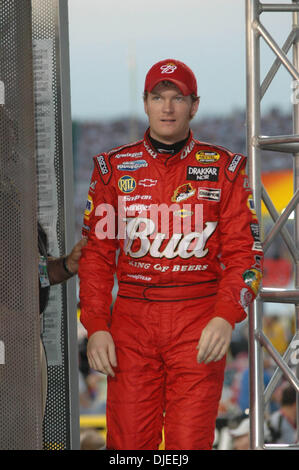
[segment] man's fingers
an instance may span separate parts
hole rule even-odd
[[[90,368],[96,371],[103,372],[103,368],[99,358],[95,358],[94,355],[88,354],[88,360]]]
[[[90,366],[92,368],[107,375],[111,375],[112,377],[116,377],[112,367],[116,367],[117,363],[116,358],[114,341],[110,333],[106,331],[97,331],[91,335],[88,341],[87,348],[87,354]]]
[[[207,364],[213,361],[215,362],[216,361],[221,360],[224,355],[226,351],[226,346],[222,341],[221,343],[217,343],[211,352],[206,358],[204,362]]]
[[[99,351],[99,354],[102,365],[104,370],[107,375],[111,375],[113,377],[115,376],[114,372],[109,361],[109,359],[107,351],[106,350],[104,351]]]
[[[208,333],[203,331],[197,348],[198,350],[197,361],[200,362],[204,361],[206,358],[210,353],[213,347],[213,345],[210,340],[211,339],[209,334]]]
[[[110,343],[108,346],[108,357],[110,362],[113,367],[117,367],[117,361],[115,348],[114,343]]]
[[[199,342],[198,347],[199,353],[198,351],[197,360],[199,362],[205,362],[206,364],[212,361],[218,360],[217,358],[221,356],[223,350],[226,351],[226,344],[222,338],[218,338],[218,336],[207,333],[202,335],[202,336]]]
[[[103,373],[107,375],[115,376],[114,372],[109,362],[109,359],[106,351],[102,350],[98,351],[97,350],[90,352],[88,355],[89,364],[91,368],[95,370]]]

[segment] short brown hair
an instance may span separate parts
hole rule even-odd
[[[173,83],[167,80],[163,80],[163,81],[159,83],[162,83],[165,87],[169,87],[173,86]],[[196,94],[192,94],[190,95],[193,102],[194,102],[198,101],[200,97],[195,95]],[[148,96],[148,91],[144,91],[143,96],[143,100],[146,101]]]

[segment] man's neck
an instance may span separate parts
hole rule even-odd
[[[153,138],[149,132],[149,138],[151,142],[154,147],[158,152],[158,153],[177,154],[185,145],[189,137],[190,133],[191,132],[189,132],[187,137],[184,139],[174,143],[165,143]]]

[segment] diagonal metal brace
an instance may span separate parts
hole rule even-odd
[[[263,243],[263,249],[265,253],[276,236],[281,230],[284,225],[287,221],[291,213],[295,208],[299,200],[299,189],[297,189],[293,197],[292,198],[284,211],[279,217],[276,221],[274,225],[266,237]]]
[[[299,394],[299,381],[290,368],[285,362],[280,355],[273,346],[269,339],[265,335],[262,331],[255,332],[255,337],[259,342],[267,351],[282,371],[284,375],[289,382],[296,390]]]

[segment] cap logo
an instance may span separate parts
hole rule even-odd
[[[169,64],[164,65],[159,68],[163,71],[161,72],[162,74],[165,73],[170,74],[174,72],[177,68],[177,66],[173,64],[169,63]]]

